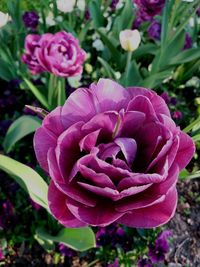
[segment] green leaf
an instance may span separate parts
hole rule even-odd
[[[27,135],[34,132],[41,124],[41,122],[37,117],[29,116],[22,116],[12,123],[7,132],[3,143],[3,146],[7,154],[8,153],[11,151],[13,145],[18,141]]]
[[[189,62],[195,60],[200,59],[200,48],[192,48],[187,50],[186,50],[180,53],[176,56],[172,58],[171,59],[169,63],[170,64],[181,64]]]
[[[110,79],[115,79],[116,77],[115,78],[115,73],[111,66],[110,66],[108,62],[106,62],[103,58],[99,57],[98,56],[98,60],[104,68],[106,73],[107,73],[107,77],[112,78]]]
[[[142,57],[144,57],[144,55],[149,54],[155,55],[157,52],[159,48],[157,45],[149,43],[150,44],[141,45],[138,49],[133,52],[133,57],[134,59],[138,59]]]
[[[192,137],[192,138],[195,143],[199,141],[200,141],[200,134],[198,134]]]
[[[193,129],[194,127],[196,131],[197,130],[197,126],[200,126],[200,115],[198,118],[191,123],[185,128],[182,130],[186,133],[187,133]]]
[[[15,78],[16,78],[17,75],[16,74],[15,72],[14,74],[12,68],[8,62],[6,62],[0,58],[0,78],[6,81],[9,81]]]
[[[99,1],[93,0],[89,2],[89,7],[90,15],[91,15],[94,26],[94,28],[96,28],[103,27],[105,22],[105,18],[103,16],[101,9],[101,2]]]
[[[166,1],[163,11],[162,17],[162,21],[161,36],[161,48],[164,48],[165,46],[166,41],[168,34],[167,35],[168,31],[168,27],[169,13],[169,3],[170,2]]]
[[[191,174],[186,170],[188,169],[184,169],[180,172],[179,177],[182,181],[183,180],[189,176]]]
[[[122,30],[131,28],[134,19],[133,12],[133,5],[132,0],[126,0],[125,3],[124,7],[119,15],[116,19],[113,25],[113,30],[116,37],[119,38],[119,34]]]
[[[43,207],[48,211],[48,207],[47,194],[48,187],[46,183],[40,175],[31,168],[15,160],[3,155],[0,155],[0,169],[4,171],[10,175],[30,196],[32,200]]]
[[[155,74],[149,74],[151,75],[139,83],[139,86],[150,88],[154,88],[163,82],[163,80],[170,76],[171,74],[171,70],[167,70],[165,71],[159,72]]]
[[[142,77],[141,77],[137,63],[136,63],[134,59],[130,64],[129,69],[128,67],[127,73],[124,73],[121,78],[120,81],[122,85],[127,86],[135,86],[141,83]]]
[[[121,54],[118,50],[117,51],[116,44],[112,41],[112,37],[111,39],[107,34],[103,28],[95,30],[99,33],[99,34],[102,40],[107,47],[109,51],[112,56],[113,60],[115,60],[120,66]]]
[[[56,242],[62,243],[71,248],[75,250],[82,251],[83,251],[87,250],[96,246],[95,243],[95,236],[91,228],[87,227],[83,227],[85,228],[64,228],[55,236],[53,236],[49,234],[42,228],[38,228],[36,231],[36,235],[41,239]]]
[[[44,96],[32,82],[25,78],[24,79],[24,80],[29,89],[31,90],[34,95],[43,106],[49,110],[49,105],[46,98]]]

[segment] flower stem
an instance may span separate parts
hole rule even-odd
[[[131,60],[132,58],[132,53],[134,52],[130,51],[127,53],[127,58],[125,70],[125,85],[126,87],[129,72]]]

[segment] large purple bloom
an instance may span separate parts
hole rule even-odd
[[[85,88],[78,89],[70,95],[63,107],[58,107],[45,117],[42,125],[36,132],[34,138],[34,146],[37,158],[42,168],[47,171],[52,179],[48,191],[49,208],[54,217],[61,223],[67,227],[81,227],[86,225],[101,226],[109,225],[115,221],[128,226],[135,227],[149,228],[158,226],[168,222],[175,212],[177,201],[176,183],[180,171],[188,164],[192,157],[195,149],[192,139],[178,128],[172,120],[167,106],[163,99],[154,92],[145,88],[133,87],[126,90],[120,85],[109,79],[100,79],[97,84],[92,84],[89,89]]]

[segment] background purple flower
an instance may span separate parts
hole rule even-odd
[[[28,11],[24,13],[22,18],[24,23],[25,27],[30,28],[33,30],[35,30],[37,27],[39,23],[39,18],[38,14],[34,11],[30,11],[29,13]]]
[[[167,105],[168,104],[169,104],[171,100],[171,98],[167,92],[163,92],[160,96],[163,98]]]
[[[118,258],[116,259],[115,260],[113,263],[107,265],[109,266],[106,267],[119,267],[120,266],[119,263],[119,259]]]
[[[169,245],[168,238],[172,236],[172,232],[168,230],[163,230],[165,231],[161,232],[156,240],[154,245],[151,244],[149,247],[149,250],[148,255],[152,262],[155,263],[163,262],[165,258],[166,253],[170,252],[169,251]]]
[[[148,15],[152,17],[154,17],[156,15],[160,14],[160,13],[162,10],[165,4],[165,0],[136,0],[132,1],[137,5],[138,5],[139,9],[141,10]]]
[[[189,33],[187,31],[186,33],[184,47],[183,49],[186,50],[186,49],[190,49],[192,46],[192,39]]]
[[[172,114],[173,119],[179,120],[182,119],[183,115],[181,111],[174,111]]]
[[[148,35],[150,39],[156,40],[160,40],[161,32],[161,25],[158,21],[154,20],[151,24],[148,29]]]

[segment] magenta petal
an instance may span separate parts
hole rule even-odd
[[[92,92],[93,96],[93,100],[98,112],[99,113],[111,110],[120,111],[122,108],[126,107],[129,99],[129,96],[126,90],[121,86],[117,83],[109,79],[100,79],[97,84],[98,85],[92,84],[90,88]]]
[[[97,173],[93,170],[85,166],[80,164],[79,169],[79,170],[83,177],[82,180],[85,179],[87,181],[91,182],[97,186],[104,187],[108,187],[114,189],[116,188],[112,181],[106,174],[102,173]]]
[[[99,129],[95,131],[90,133],[83,138],[79,143],[80,148],[81,152],[82,150],[89,151],[95,146],[100,132],[102,130],[100,129]]]
[[[61,117],[62,107],[59,106],[48,114],[43,121],[42,126],[47,129],[51,132],[53,133],[58,137],[64,130],[64,128],[61,121]]]
[[[113,203],[106,200],[105,200],[101,202],[93,208],[82,205],[76,201],[70,200],[67,204],[68,207],[75,217],[88,224],[94,226],[99,226],[103,227],[112,223],[118,219],[124,214],[121,213],[116,211]]]
[[[146,96],[140,95],[138,96],[137,96],[132,100],[129,103],[127,109],[127,111],[139,111],[145,113],[147,119],[150,118],[152,119],[152,117],[156,118],[156,114],[152,105],[150,101]]]
[[[132,138],[137,131],[142,127],[146,117],[144,113],[136,111],[127,111],[124,116],[121,124],[119,129],[118,136],[128,137]]]
[[[133,210],[129,212],[119,219],[117,221],[118,223],[123,224],[129,227],[144,228],[150,228],[157,227],[166,223],[173,217],[176,209],[177,203],[177,192],[176,188],[172,188],[168,193],[163,201],[158,203],[150,207]]]
[[[62,122],[65,128],[66,129],[76,122],[82,121],[86,122],[92,118],[97,113],[92,99],[93,97],[90,89],[84,88],[79,88],[69,96],[64,105],[62,109]]]
[[[80,156],[80,152],[79,143],[83,135],[81,131],[82,125],[85,123],[81,122],[78,122],[70,127],[62,133],[59,137],[57,141],[56,154],[56,156],[61,173],[64,178],[68,178],[71,171],[74,165]]]
[[[131,138],[116,138],[114,141],[121,149],[122,152],[128,164],[128,165],[132,165],[133,162],[136,156],[137,150],[137,145],[135,140]]]
[[[191,137],[189,136],[185,133],[184,132],[180,132],[180,140],[179,149],[177,153],[176,157],[174,161],[179,165],[179,169],[180,171],[184,168],[185,168],[192,158],[195,152],[195,145]]]
[[[148,97],[157,115],[158,114],[164,114],[168,116],[169,117],[171,117],[170,114],[169,110],[164,100],[159,96],[152,90],[140,87],[129,87],[131,88],[127,88],[129,93],[130,97],[133,98],[139,95],[142,95]]]
[[[47,172],[49,171],[48,169],[47,154],[49,149],[51,148],[55,148],[56,146],[56,140],[57,142],[56,136],[55,136],[48,131],[48,130],[43,127],[41,127],[37,129],[35,133],[33,143],[34,141],[34,148],[37,159],[41,167]]]
[[[62,224],[66,227],[68,227],[73,228],[86,226],[87,224],[77,219],[69,210],[66,204],[67,200],[66,196],[58,190],[52,181],[49,186],[48,193],[48,198],[49,208],[53,216]]]
[[[54,148],[50,148],[48,151],[47,160],[48,158],[49,173],[50,177],[54,180],[54,182],[60,183],[64,183],[65,181],[63,177],[61,176],[60,171],[58,166],[56,157],[55,150]]]

